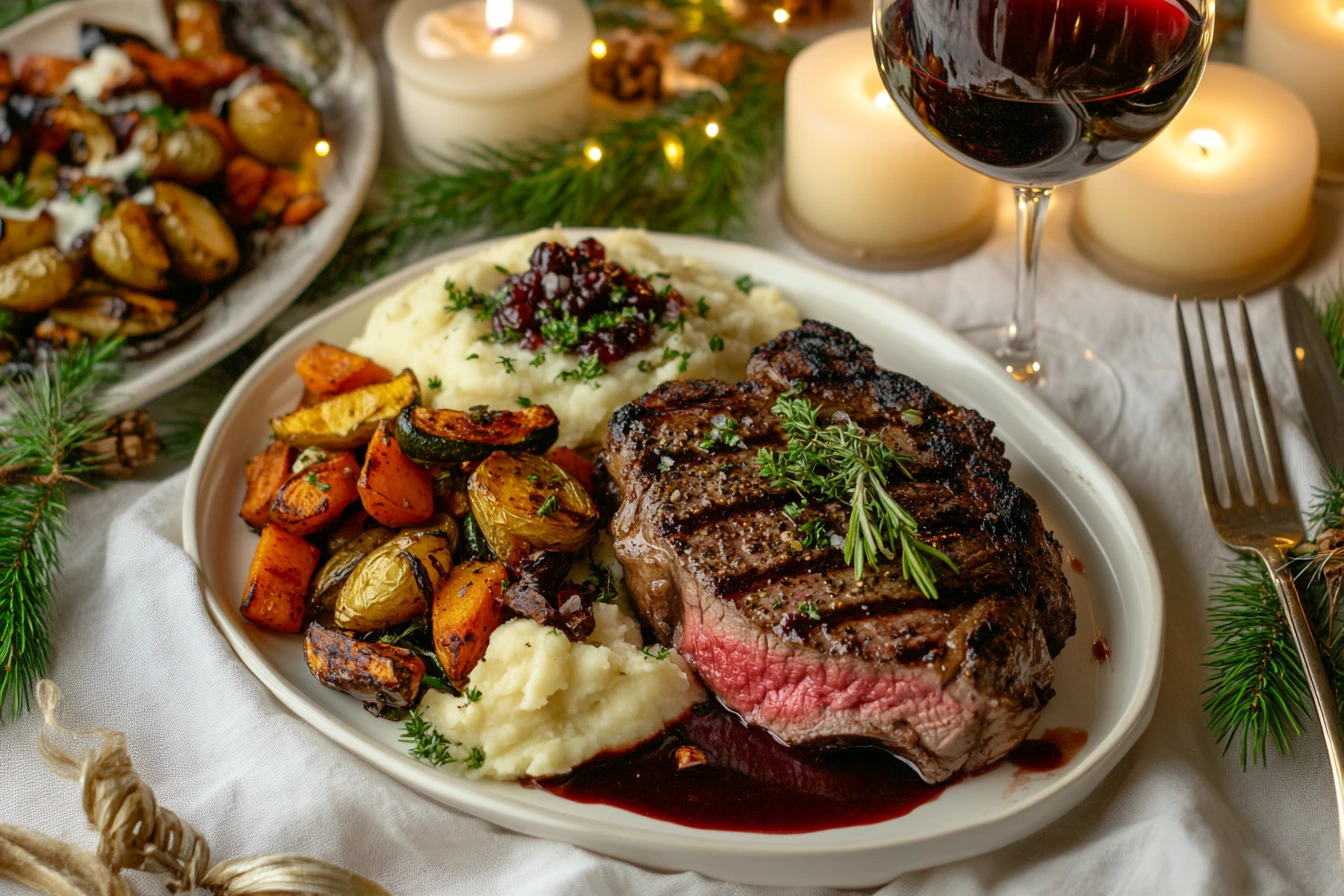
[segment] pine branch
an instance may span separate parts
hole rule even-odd
[[[310,300],[377,278],[401,262],[465,232],[508,233],[550,226],[558,222],[596,226],[630,226],[680,232],[730,233],[744,229],[757,189],[768,174],[777,150],[786,53],[756,54],[749,56],[726,101],[706,90],[677,97],[643,118],[610,120],[589,137],[551,139],[498,147],[477,146],[470,149],[467,163],[451,174],[393,168],[382,176],[380,200],[360,218],[341,251],[304,296]],[[710,121],[718,125],[716,137],[705,131]]]
[[[1344,378],[1344,278],[1325,290],[1324,295],[1318,297],[1316,303],[1320,322],[1335,359],[1340,375]]]
[[[41,367],[14,384],[10,391],[11,419],[0,425],[0,481],[5,493],[0,505],[0,717],[16,718],[28,709],[32,683],[45,672],[50,656],[47,620],[52,587],[61,565],[56,541],[64,528],[66,485],[87,476],[98,459],[82,457],[79,448],[101,437],[105,418],[96,411],[95,393],[120,375],[114,359],[120,343],[116,339],[78,345],[56,360],[51,368]]]
[[[56,0],[8,0],[0,4],[0,28],[7,27],[32,12],[50,4]]]

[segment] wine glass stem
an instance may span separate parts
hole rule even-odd
[[[1029,187],[1016,187],[1018,251],[1016,301],[1003,345],[995,355],[1010,374],[1020,381],[1031,383],[1040,379],[1045,374],[1037,352],[1037,322],[1036,309],[1037,277],[1041,243],[1046,215],[1053,188]]]

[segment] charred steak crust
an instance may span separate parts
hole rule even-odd
[[[638,609],[663,643],[678,647],[724,704],[787,743],[877,742],[905,758],[930,782],[997,762],[1026,736],[1052,692],[1053,659],[1074,631],[1074,603],[1062,570],[1060,546],[1044,527],[1034,500],[1011,482],[1002,444],[981,414],[952,404],[910,377],[876,367],[870,349],[833,325],[809,321],[755,350],[744,383],[669,382],[612,415],[604,460],[623,498],[610,527]],[[780,392],[792,388],[822,408],[822,417],[843,413],[869,431],[882,430],[893,448],[913,457],[910,481],[893,481],[890,493],[919,520],[921,537],[953,558],[960,572],[939,568],[939,599],[930,601],[900,576],[899,562],[855,579],[836,545],[805,549],[782,507],[797,498],[760,478],[755,453],[786,441],[771,408]],[[849,515],[837,504],[809,507],[800,523],[821,515],[833,533],[845,534]],[[723,416],[735,420],[740,444],[701,446],[706,435]],[[923,420],[912,425],[900,413],[913,407]]]

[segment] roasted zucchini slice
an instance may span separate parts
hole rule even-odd
[[[588,543],[599,520],[598,508],[579,483],[552,462],[533,454],[496,451],[479,465],[469,480],[468,491],[472,514],[493,551],[504,563],[512,563],[534,549],[549,551],[574,551]]]
[[[400,535],[368,553],[355,568],[338,593],[335,605],[335,621],[339,626],[359,631],[374,631],[405,623],[425,613],[430,607],[438,581],[447,576],[452,566],[452,541],[441,532],[409,532]]]
[[[272,429],[278,439],[300,447],[318,447],[331,450],[345,450],[363,447],[370,441],[380,422],[394,419],[406,408],[415,404],[419,397],[419,386],[413,372],[406,370],[390,382],[371,385],[338,395],[271,420]]]
[[[76,295],[51,310],[50,317],[56,322],[95,337],[111,336],[132,337],[160,333],[170,328],[176,321],[177,303],[127,289],[105,287],[96,283],[84,283],[76,291]]]
[[[396,438],[403,452],[417,460],[446,463],[480,460],[497,451],[542,453],[557,440],[560,422],[549,406],[539,405],[516,411],[495,411],[479,408],[464,411],[417,407],[407,409],[397,418]]]

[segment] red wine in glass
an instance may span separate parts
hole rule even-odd
[[[1091,348],[1068,334],[1048,330],[1039,346],[1035,309],[1036,275],[1045,216],[1053,188],[1097,173],[1137,152],[1172,121],[1193,94],[1207,62],[1212,32],[1212,0],[874,0],[874,49],[883,80],[898,109],[927,139],[959,162],[1015,187],[1018,216],[1017,299],[1009,326],[979,328],[964,334],[989,349],[1013,377],[1041,387],[1045,398],[1065,412],[1096,442],[1118,422],[1122,394],[1119,379]],[[1086,408],[1092,419],[1079,420],[1078,408]]]
[[[1201,20],[1198,11],[1177,0],[947,0],[896,0],[883,11],[877,58],[888,89],[905,114],[928,138],[963,163],[990,176],[1016,184],[1052,186],[1076,180],[1115,164],[1142,147],[1174,118],[1194,90],[1203,69]]]

